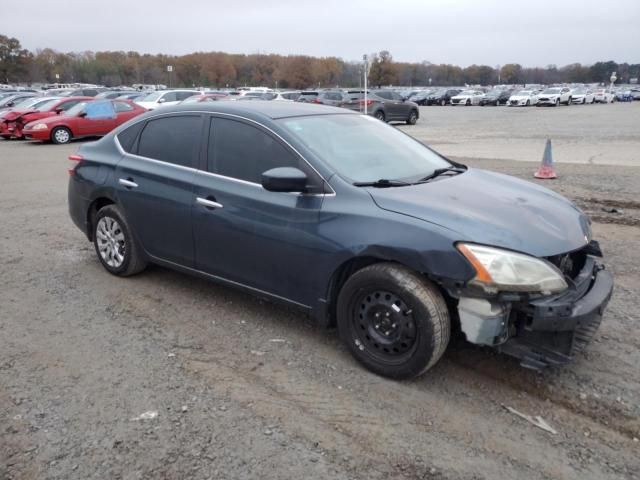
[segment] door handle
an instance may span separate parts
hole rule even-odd
[[[138,184],[131,180],[120,178],[118,182],[122,185],[128,188],[137,188],[138,186]]]
[[[196,199],[196,203],[197,203],[204,206],[209,209],[222,208],[223,208],[223,204],[216,202],[216,201],[205,198],[197,197]]]

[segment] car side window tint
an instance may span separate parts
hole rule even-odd
[[[179,100],[183,100],[197,94],[197,92],[178,92],[177,95],[177,99]]]
[[[67,101],[69,102],[65,102],[57,107],[65,111],[71,108],[76,105],[80,101]]]
[[[120,144],[124,150],[128,153],[135,153],[134,150],[137,138],[144,125],[144,122],[138,122],[122,131],[123,132],[118,133],[117,138]]]
[[[126,112],[129,111],[133,110],[132,106],[126,103],[122,102],[113,102],[116,113]]]
[[[168,92],[161,98],[166,102],[170,102],[177,101],[177,96],[176,92]]]
[[[301,168],[301,162],[298,157],[275,138],[258,128],[239,121],[217,118],[211,121],[208,157],[208,170],[217,174],[255,183],[261,183],[261,174],[270,169],[280,167],[290,167]]]
[[[181,116],[170,116],[148,121],[139,137],[138,155],[178,165],[189,167],[194,166],[201,139],[201,118],[197,115],[185,115]]]

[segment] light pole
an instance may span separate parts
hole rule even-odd
[[[500,65],[496,65],[496,67],[498,78],[498,85],[502,84],[501,83],[501,72]]]
[[[613,87],[613,85],[617,79],[616,72],[612,72],[611,76],[610,77],[610,86],[609,93],[612,93]]]
[[[364,83],[364,113],[366,116],[367,112],[367,91],[368,69],[368,55],[364,53],[363,57],[364,67]]]

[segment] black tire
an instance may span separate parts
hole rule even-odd
[[[406,121],[407,124],[410,125],[414,125],[417,123],[418,117],[418,112],[415,110],[411,110],[411,111],[407,120]]]
[[[444,298],[435,286],[422,276],[401,265],[390,263],[378,263],[359,270],[348,279],[339,293],[337,305],[337,326],[341,338],[357,361],[376,374],[396,379],[406,379],[416,377],[431,368],[443,355],[450,338],[450,317]]]
[[[381,121],[385,122],[385,115],[384,111],[380,110],[379,110],[375,112],[373,116],[377,119]]]
[[[465,106],[471,106],[471,100],[469,99],[467,99],[465,103]]]
[[[50,135],[50,139],[52,143],[61,145],[62,144],[67,144],[71,141],[72,137],[72,133],[68,128],[64,127],[57,127],[52,130]]]
[[[147,261],[143,254],[142,249],[133,235],[127,220],[116,205],[107,205],[99,210],[94,220],[93,229],[93,242],[98,258],[106,270],[110,273],[115,275],[124,277],[136,274],[144,270],[147,265]],[[113,251],[113,246],[117,244],[118,252],[123,258],[119,264],[110,265],[101,252],[101,247],[103,248],[105,244],[110,244]],[[116,222],[116,226],[113,231],[108,231],[112,238],[103,239],[105,234],[104,230],[98,231],[99,227],[102,228],[101,219],[104,219],[104,224],[108,225],[109,220]],[[120,231],[122,235],[122,240],[117,240],[115,237]]]
[[[527,100],[526,102],[526,106],[530,106],[530,100]]]
[[[442,99],[440,102],[441,107],[442,106],[446,106],[447,102],[446,99]]]
[[[560,105],[560,100],[558,99],[556,99],[554,106],[557,107]]]
[[[566,104],[566,106],[570,106],[572,102],[572,100],[570,96]]]

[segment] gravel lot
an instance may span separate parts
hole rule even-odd
[[[68,219],[66,200],[66,156],[77,147],[0,141],[0,266],[0,479],[280,479],[293,478],[370,479],[640,479],[640,334],[638,323],[640,297],[640,103],[552,108],[423,108],[419,126],[402,128],[465,163],[530,179],[537,164],[511,160],[540,160],[547,136],[553,138],[556,161],[578,162],[557,165],[560,179],[545,184],[573,198],[595,218],[594,230],[616,279],[615,292],[595,342],[570,366],[538,372],[523,370],[513,359],[455,340],[437,367],[416,381],[399,383],[376,377],[356,365],[333,331],[320,330],[297,312],[223,287],[157,267],[129,280],[110,276],[98,263],[92,247]],[[504,405],[543,418],[559,433],[553,436],[505,410]],[[139,417],[149,411],[157,412],[155,419]]]

